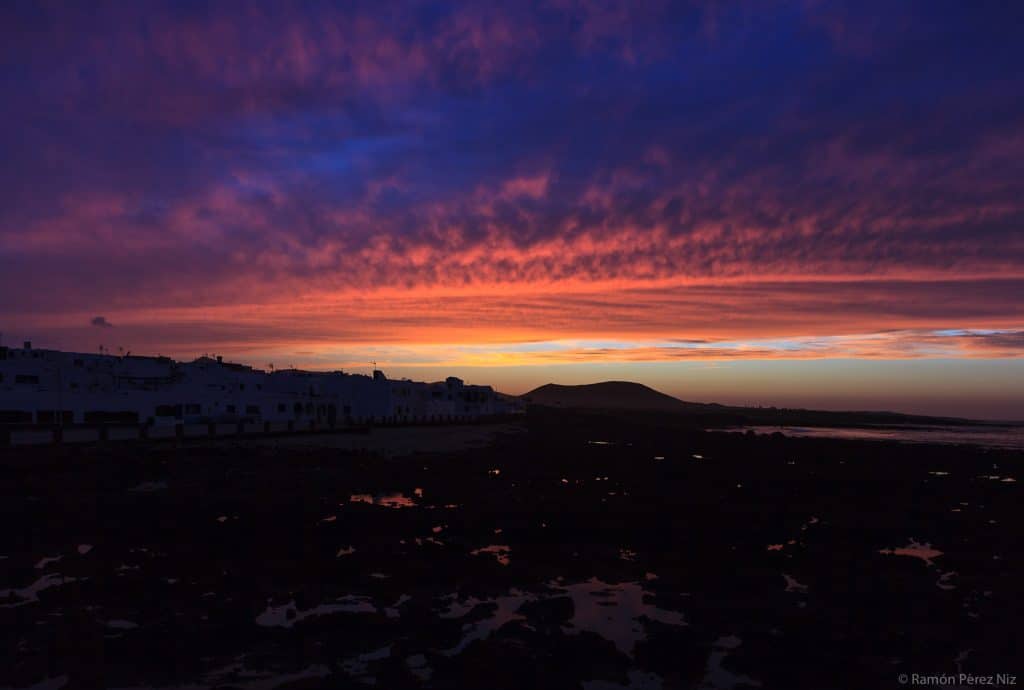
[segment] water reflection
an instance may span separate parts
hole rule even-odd
[[[936,586],[940,589],[948,591],[956,589],[956,585],[949,581],[958,574],[954,571],[950,571],[948,572],[942,573],[936,582]]]
[[[138,624],[128,620],[118,619],[115,619],[106,621],[106,627],[117,630],[129,630],[139,628]]]
[[[385,660],[391,656],[391,645],[388,645],[353,657],[342,662],[342,667],[345,672],[371,685],[376,683],[375,679],[368,676],[368,668],[369,664]]]
[[[930,543],[920,543],[912,539],[907,547],[901,547],[893,549],[888,548],[879,550],[879,553],[885,555],[897,555],[917,558],[923,561],[929,566],[934,566],[933,559],[940,556],[945,552],[932,548]]]
[[[433,674],[433,670],[428,666],[426,656],[422,654],[414,654],[405,659],[406,665],[410,673],[421,681],[426,682],[430,680]]]
[[[799,582],[789,574],[783,573],[783,577],[786,583],[785,591],[788,592],[807,593],[808,588],[807,586]]]
[[[337,599],[337,603],[320,605],[306,610],[298,610],[295,601],[291,600],[285,604],[278,606],[269,605],[256,619],[257,624],[264,627],[280,627],[289,628],[307,618],[328,615],[336,613],[376,613],[377,609],[367,597],[350,595]]]
[[[742,640],[734,635],[726,635],[718,638],[714,644],[708,662],[706,674],[700,688],[712,690],[731,690],[743,685],[758,687],[762,686],[760,682],[748,676],[734,673],[724,667],[723,663],[733,650],[739,648],[742,644]]]
[[[563,631],[570,634],[586,631],[593,632],[610,641],[626,656],[632,657],[635,645],[647,636],[641,618],[669,625],[681,626],[688,625],[681,613],[659,608],[645,600],[651,596],[639,583],[633,582],[610,584],[592,577],[589,581],[568,585],[550,584],[552,589],[564,592],[572,599],[574,607],[573,617]]]
[[[445,656],[454,656],[460,653],[474,641],[487,639],[492,634],[507,624],[516,621],[525,620],[525,616],[517,613],[524,602],[536,600],[535,596],[513,589],[507,595],[485,600],[470,597],[463,601],[453,600],[449,607],[438,616],[443,619],[462,618],[479,607],[490,610],[492,614],[477,621],[463,625],[463,637],[455,647],[442,651]]]
[[[389,493],[380,493],[375,495],[369,494],[351,494],[349,501],[352,503],[362,503],[396,509],[416,507],[415,501],[400,492],[393,492]]]
[[[163,481],[152,482],[148,481],[147,482],[143,482],[128,490],[130,491],[143,493],[167,490],[168,484]]]
[[[997,448],[1024,449],[1024,425],[966,425],[944,426],[940,425],[914,426],[891,426],[879,425],[868,427],[822,427],[754,426],[739,428],[731,431],[742,433],[752,431],[757,434],[769,434],[780,432],[787,436],[856,440],[895,441],[909,443],[963,444]]]
[[[383,608],[383,611],[386,617],[394,619],[399,618],[401,615],[400,608],[407,602],[411,601],[412,597],[406,594],[401,594],[392,606]]]
[[[48,564],[58,562],[64,557],[61,555],[50,557],[44,557],[34,565],[35,569],[44,569]]]
[[[19,589],[15,588],[0,590],[0,600],[16,599],[12,602],[0,604],[0,608],[12,608],[39,601],[39,593],[48,589],[76,581],[75,577],[66,577],[58,573],[50,573],[38,579],[27,587]]]
[[[500,565],[507,566],[510,564],[510,555],[511,551],[509,545],[501,545],[493,544],[488,546],[471,551],[470,554],[475,556],[481,554],[492,554]]]
[[[636,644],[646,638],[645,621],[653,621],[669,625],[682,626],[688,625],[681,613],[660,608],[645,600],[652,595],[636,582],[612,584],[593,578],[585,582],[566,585],[556,582],[548,584],[551,592],[568,595],[573,603],[573,616],[561,629],[567,634],[592,632],[611,642],[626,656],[632,657]],[[446,609],[438,615],[443,619],[463,618],[472,613],[478,615],[486,611],[489,615],[463,625],[463,636],[457,646],[441,652],[449,657],[459,654],[472,642],[485,639],[509,623],[528,620],[519,611],[524,603],[550,597],[550,595],[536,595],[513,589],[506,595],[485,599],[471,597],[461,600],[452,596]]]
[[[232,663],[209,672],[204,678],[205,687],[227,687],[248,690],[271,690],[329,676],[331,672],[326,665],[312,665],[296,672],[284,673],[248,668],[244,662],[245,656],[240,656]],[[197,686],[178,686],[186,688],[194,688]]]

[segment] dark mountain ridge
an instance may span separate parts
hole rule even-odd
[[[606,381],[592,384],[575,385],[545,384],[523,395],[523,399],[530,403],[554,407],[616,409],[674,411],[691,411],[696,409],[721,406],[686,402],[639,383],[624,381]]]
[[[624,381],[606,381],[597,383],[577,385],[545,384],[521,396],[526,403],[548,407],[631,412],[651,411],[676,413],[703,418],[712,426],[757,425],[866,426],[972,425],[1005,426],[1009,424],[945,417],[934,417],[883,411],[828,411],[793,408],[728,406],[714,403],[701,403],[684,401],[639,383]]]

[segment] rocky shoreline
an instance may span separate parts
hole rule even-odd
[[[442,429],[367,446],[231,441],[152,446],[118,445],[8,450],[0,459],[4,529],[0,549],[0,687],[59,687],[384,688],[692,688],[897,687],[900,673],[1017,673],[1024,576],[1019,471],[1024,454],[1015,451],[702,432],[677,416],[532,409],[521,424],[471,430]]]

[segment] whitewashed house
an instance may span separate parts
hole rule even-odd
[[[430,423],[477,419],[513,411],[511,405],[488,386],[466,386],[462,380],[451,376],[443,382],[428,383],[389,379],[379,370],[370,376],[331,372],[313,372],[290,369],[268,372],[206,356],[184,364],[165,357],[76,353],[33,348],[29,342],[20,348],[0,347],[0,424],[59,426],[118,424],[161,426],[208,423],[285,424],[298,429],[386,423]]]

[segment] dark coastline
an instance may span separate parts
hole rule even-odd
[[[67,688],[182,686],[256,688],[362,687],[372,678],[378,688],[506,688],[737,687],[756,680],[762,688],[897,688],[899,673],[1020,673],[1024,584],[1020,451],[703,432],[694,418],[668,413],[602,413],[532,408],[519,429],[498,427],[491,444],[415,454],[345,450],[316,440],[283,444],[232,441],[12,449],[0,454],[4,529],[0,565],[0,595],[0,687],[23,687],[63,679]],[[408,509],[369,504],[351,497],[394,493],[411,500]],[[929,560],[889,551],[908,547],[913,539],[943,553]],[[56,572],[65,579],[30,594],[31,585]]]

